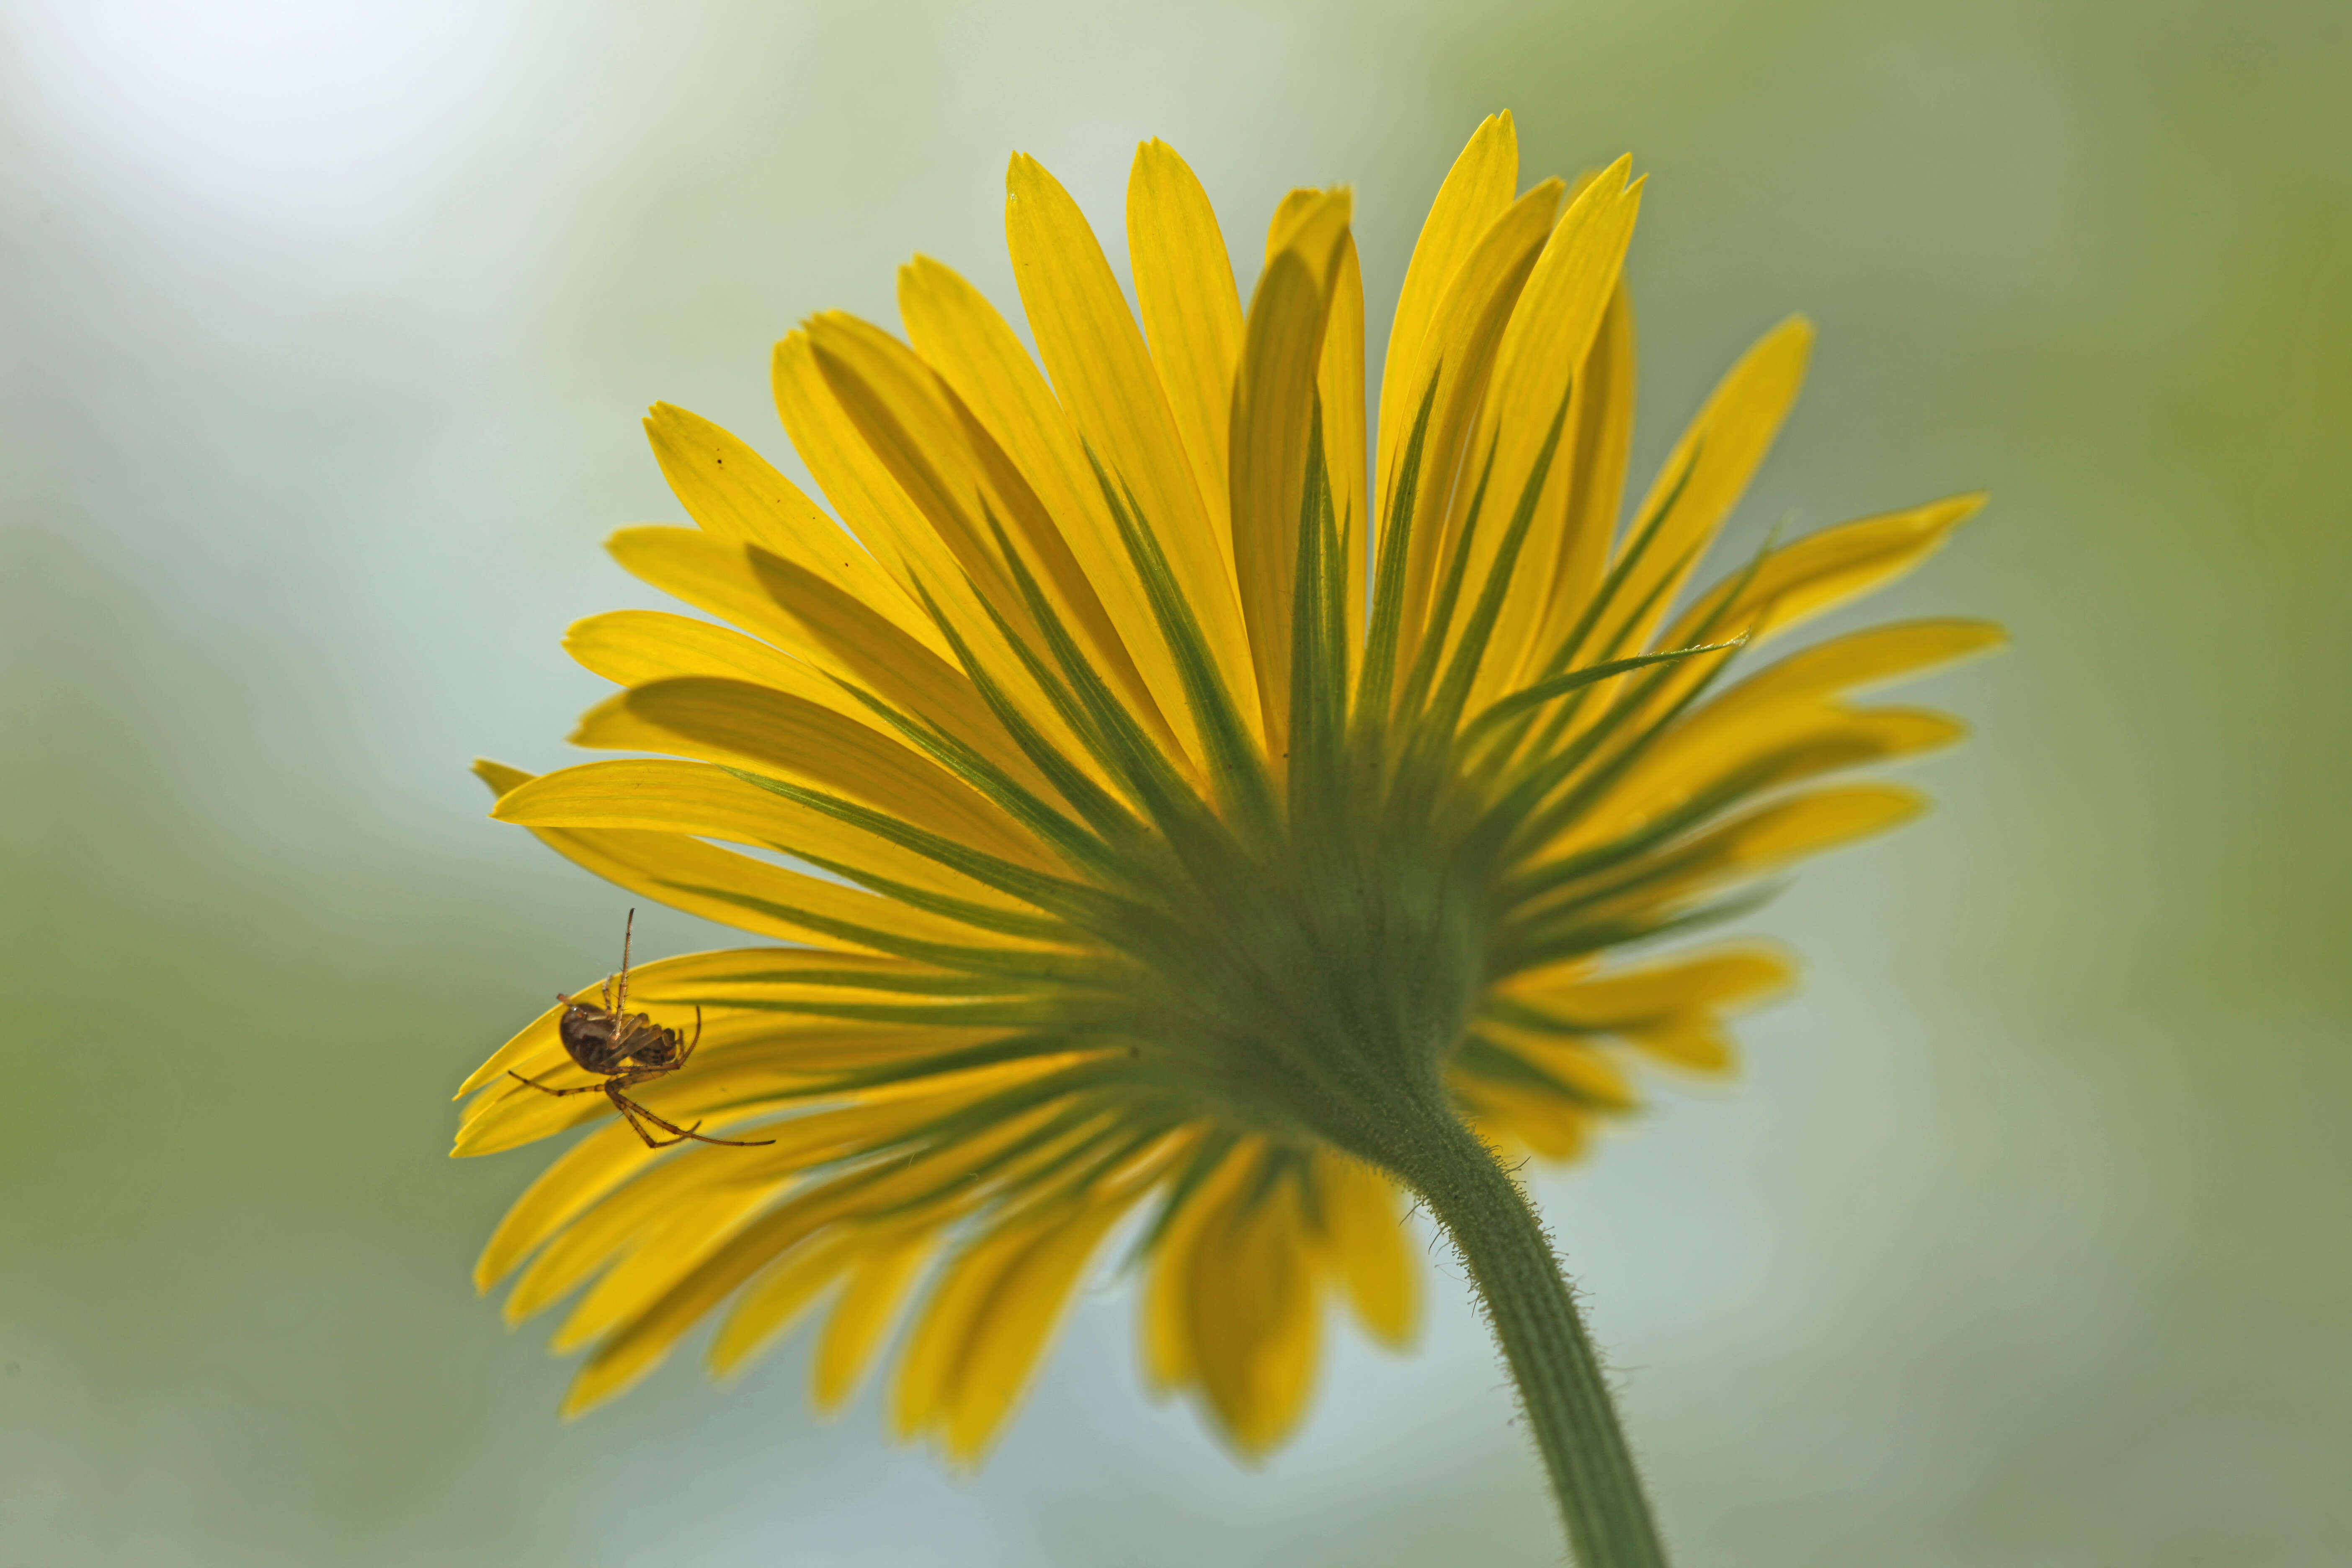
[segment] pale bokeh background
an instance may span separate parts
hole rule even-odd
[[[466,1285],[473,1248],[543,1155],[447,1163],[448,1089],[552,988],[607,963],[625,899],[486,819],[470,755],[548,766],[596,686],[556,647],[570,617],[650,598],[596,549],[615,525],[677,516],[633,422],[661,396],[786,452],[765,394],[766,346],[806,311],[841,305],[889,321],[891,268],[919,247],[1012,300],[998,225],[1004,154],[1035,152],[1116,236],[1131,144],[1160,134],[1194,160],[1245,262],[1284,187],[1355,182],[1376,333],[1435,181],[1481,113],[1515,109],[1532,178],[1632,153],[1653,178],[1635,252],[1648,460],[1746,341],[1792,308],[1822,325],[1815,378],[1738,535],[1984,487],[1993,508],[1885,609],[2000,616],[2016,650],[1921,690],[1977,721],[1977,743],[1915,770],[1943,805],[1922,826],[1816,867],[1755,923],[1806,951],[1809,987],[1749,1026],[1750,1070],[1734,1090],[1667,1089],[1654,1116],[1545,1185],[1685,1564],[2316,1564],[2352,1562],[2352,1256],[2347,1256],[2352,617],[2352,10],[2333,2],[1212,5],[534,5],[517,0],[7,0],[0,19],[0,930],[10,1106],[0,1181],[0,1562],[49,1564],[1394,1564],[1556,1562],[1549,1509],[1482,1332],[1443,1266],[1421,1353],[1397,1360],[1344,1336],[1303,1437],[1255,1473],[1137,1387],[1125,1291],[1097,1289],[991,1465],[968,1480],[882,1441],[872,1397],[829,1427],[807,1416],[798,1345],[721,1392],[686,1359],[582,1424],[552,1417],[566,1371]],[[653,952],[711,940],[676,917],[646,921]]]

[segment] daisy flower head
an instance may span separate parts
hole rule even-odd
[[[571,1300],[555,1347],[587,1351],[568,1409],[619,1394],[708,1319],[711,1365],[730,1373],[810,1317],[818,1403],[838,1405],[894,1342],[887,1421],[969,1461],[1003,1427],[1078,1286],[1114,1258],[1137,1274],[1145,1377],[1191,1395],[1244,1454],[1279,1443],[1307,1407],[1328,1299],[1393,1345],[1412,1334],[1421,1268],[1402,1213],[1416,1197],[1461,1247],[1521,1386],[1556,1486],[1609,1487],[1609,1435],[1552,1434],[1590,1360],[1549,1249],[1507,1165],[1579,1153],[1594,1126],[1636,1105],[1636,1067],[1727,1068],[1726,1015],[1782,984],[1782,961],[1753,946],[1627,960],[1618,951],[1726,918],[1790,862],[1909,818],[1912,790],[1832,776],[1953,741],[1952,720],[1853,696],[1996,641],[1981,623],[1923,620],[1833,637],[1756,668],[1762,645],[1920,563],[1978,504],[1962,497],[1832,527],[1701,574],[1705,556],[1796,396],[1811,334],[1801,321],[1774,328],[1725,376],[1635,505],[1623,505],[1633,402],[1633,326],[1620,273],[1643,191],[1627,163],[1521,191],[1508,115],[1483,123],[1442,185],[1411,258],[1369,420],[1361,285],[1347,189],[1293,191],[1276,210],[1247,302],[1202,185],[1165,144],[1137,151],[1126,209],[1134,310],[1080,209],[1035,161],[1011,161],[1005,227],[1034,354],[979,289],[928,258],[898,274],[899,331],[827,312],[775,345],[772,385],[783,426],[824,505],[727,430],[666,405],[646,421],[656,459],[694,526],[625,528],[610,545],[625,568],[700,615],[619,610],[573,626],[569,651],[620,689],[582,721],[575,742],[625,754],[536,777],[484,763],[497,816],[631,891],[765,940],[636,967],[626,1005],[700,1037],[689,1064],[629,1090],[669,1123],[764,1146],[655,1145],[595,1094],[557,1099],[516,1080],[581,1087],[551,1008],[471,1076],[457,1152],[484,1154],[583,1129],[497,1227],[478,1268],[515,1321]]]

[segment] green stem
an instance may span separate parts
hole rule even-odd
[[[1513,1375],[1549,1478],[1576,1561],[1584,1568],[1664,1568],[1667,1561],[1603,1374],[1553,1247],[1528,1200],[1489,1149],[1453,1115],[1433,1116],[1399,1165],[1460,1250],[1484,1302],[1491,1326]]]

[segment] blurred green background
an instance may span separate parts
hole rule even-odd
[[[977,1479],[885,1444],[871,1397],[830,1427],[808,1416],[797,1345],[723,1392],[683,1359],[631,1398],[568,1426],[552,1414],[568,1370],[470,1292],[471,1253],[543,1154],[446,1162],[454,1083],[553,990],[608,963],[625,899],[485,818],[472,754],[543,767],[598,686],[557,649],[569,618],[649,597],[596,548],[615,525],[677,517],[633,421],[667,397],[786,454],[765,393],[766,346],[805,312],[840,305],[889,321],[892,266],[919,247],[1013,300],[998,228],[1004,154],[1038,153],[1116,237],[1133,142],[1162,135],[1194,161],[1245,264],[1283,188],[1353,181],[1377,337],[1430,193],[1482,113],[1516,110],[1529,178],[1633,154],[1652,178],[1633,259],[1648,462],[1748,339],[1793,308],[1822,327],[1813,382],[1734,539],[1979,487],[1996,501],[1946,557],[1869,613],[1979,613],[2011,624],[2017,648],[1921,691],[1974,721],[1979,740],[1916,771],[1942,805],[1922,826],[1816,867],[1754,924],[1803,948],[1807,989],[1751,1022],[1747,1078],[1730,1092],[1668,1088],[1653,1115],[1545,1187],[1685,1564],[2311,1564],[2352,1562],[2348,756],[2352,758],[2352,6],[2326,3],[1167,5],[577,5],[501,0],[12,0],[0,9],[0,952],[9,1103],[0,1185],[0,1563],[1547,1563],[1559,1548],[1500,1372],[1441,1254],[1421,1352],[1397,1360],[1345,1337],[1305,1435],[1256,1473],[1137,1387],[1129,1301],[1114,1281],[1091,1291],[1028,1408]],[[709,930],[653,915],[640,952],[703,945]]]

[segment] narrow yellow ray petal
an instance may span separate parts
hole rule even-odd
[[[584,1094],[560,1099],[509,1079],[494,1082],[464,1108],[451,1153],[461,1158],[500,1152],[590,1123],[618,1120],[614,1107],[603,1095]],[[669,1082],[630,1096],[666,1115],[709,1101],[713,1132],[805,1091],[806,1083],[763,1071],[758,1075],[730,1076],[726,1086],[700,1074],[688,1086]],[[760,1013],[720,1013],[705,1016],[698,1061],[714,1064],[748,1042],[768,1038],[780,1032],[776,1016]],[[553,1089],[594,1088],[595,1079],[579,1070],[557,1050],[515,1069]],[[667,1017],[690,1035],[696,1026],[690,1009],[681,1009]]]
[[[1483,121],[1450,170],[1422,227],[1399,296],[1385,353],[1379,402],[1377,481],[1381,506],[1376,526],[1387,525],[1398,464],[1432,369],[1441,353],[1452,354],[1453,345],[1431,342],[1431,331],[1457,271],[1511,203],[1517,187],[1518,158],[1514,122],[1507,111]]]
[[[801,1192],[742,1226],[635,1317],[617,1329],[583,1364],[564,1404],[564,1415],[572,1415],[625,1390],[658,1365],[677,1340],[730,1295],[776,1259],[838,1222],[921,1205],[938,1226],[950,1224],[988,1194],[973,1189],[970,1174],[1057,1112],[1056,1103],[1050,1102],[890,1167],[880,1176],[859,1173]],[[904,1103],[940,1114],[971,1098],[969,1086],[962,1094],[926,1095]],[[757,1178],[769,1150],[737,1151],[746,1181]],[[1004,1075],[976,1073],[965,1076],[975,1083],[1002,1085]]]
[[[1751,1005],[1784,989],[1792,982],[1792,968],[1785,956],[1773,950],[1744,945],[1597,974],[1580,965],[1565,977],[1558,971],[1537,971],[1505,983],[1504,994],[1540,1005],[1544,1012],[1570,1025],[1598,1032],[1616,1032],[1691,1012]]]
[[[677,1194],[664,1210],[643,1216],[609,1267],[583,1293],[549,1341],[551,1352],[567,1355],[594,1342],[620,1325],[635,1318],[710,1254],[777,1190],[773,1184],[764,1190],[704,1180]],[[573,1232],[593,1227],[609,1204],[572,1227]],[[570,1230],[547,1250],[554,1254],[572,1238]]]
[[[1705,834],[1695,844],[1681,872],[1666,886],[1643,891],[1642,902],[1653,903],[1692,895],[1712,885],[1764,875],[1797,860],[1911,821],[1926,808],[1926,798],[1916,790],[1886,784],[1858,784],[1826,787],[1756,808]]]
[[[677,1340],[715,1306],[761,1269],[835,1220],[855,1205],[855,1195],[835,1184],[808,1191],[782,1204],[739,1230],[646,1309],[601,1344],[581,1367],[563,1403],[562,1414],[572,1417],[625,1391],[659,1366]]]
[[[1517,1082],[1506,1083],[1457,1069],[1449,1074],[1448,1087],[1472,1111],[1479,1134],[1507,1152],[1516,1146],[1549,1162],[1570,1162],[1581,1158],[1588,1147],[1594,1114],[1580,1102],[1554,1091]]]
[[[509,1325],[519,1323],[563,1298],[614,1258],[713,1194],[724,1194],[730,1203],[746,1206],[767,1201],[793,1178],[786,1175],[747,1186],[706,1163],[712,1151],[704,1145],[684,1146],[587,1208],[557,1233],[523,1266],[504,1302],[502,1315]],[[743,1212],[740,1206],[727,1211],[727,1220]]]
[[[1236,1447],[1247,1458],[1260,1457],[1289,1434],[1300,1415],[1315,1378],[1320,1338],[1318,1303],[1307,1261],[1309,1249],[1294,1182],[1284,1180],[1230,1216],[1226,1224],[1203,1237],[1196,1253],[1187,1302],[1199,1363],[1200,1385]]]
[[[1495,355],[1522,288],[1554,226],[1564,187],[1556,178],[1537,185],[1503,212],[1472,248],[1448,285],[1430,330],[1422,374],[1435,377],[1436,392],[1424,452],[1404,585],[1402,652],[1409,658],[1417,649],[1451,543],[1464,527],[1486,454],[1470,452],[1474,417],[1490,382]],[[1489,500],[1507,518],[1515,500]],[[1488,519],[1481,526],[1504,526]]]
[[[1982,496],[1956,497],[1901,512],[1861,520],[1815,532],[1768,555],[1753,572],[1737,573],[1697,599],[1660,642],[1662,647],[1689,647],[1703,626],[1716,639],[1744,636],[1753,644],[1773,637],[1908,572],[1940,548],[1950,532],[1979,508]],[[1643,700],[1632,727],[1635,731],[1683,700],[1708,673],[1709,659],[1693,658],[1679,665]],[[1737,590],[1737,598],[1725,606],[1724,595]]]
[[[1230,413],[1242,351],[1244,319],[1230,258],[1213,210],[1195,174],[1171,147],[1155,139],[1138,145],[1128,186],[1127,220],[1130,265],[1139,310],[1154,365],[1182,441],[1212,530],[1222,534],[1230,528],[1227,474]]]
[[[1029,1223],[1035,1235],[995,1277],[991,1289],[968,1321],[950,1385],[940,1438],[949,1458],[966,1465],[976,1463],[1026,1388],[1047,1342],[1058,1329],[1084,1270],[1108,1230],[1125,1215],[1138,1194],[1132,1186],[1096,1194],[1049,1219],[1040,1215]]]
[[[814,1405],[822,1412],[834,1412],[848,1400],[876,1352],[879,1350],[908,1290],[936,1247],[936,1230],[920,1228],[876,1236],[851,1272],[820,1340],[814,1362],[812,1389]]]
[[[1724,377],[1671,452],[1627,532],[1625,549],[1643,537],[1671,498],[1673,506],[1624,579],[1601,647],[1633,650],[1643,646],[1665,616],[1679,584],[1686,581],[1759,468],[1799,393],[1810,356],[1813,331],[1806,320],[1795,316],[1764,335]]]
[[[869,542],[890,574],[919,604],[927,593],[960,635],[1026,694],[1028,686],[986,612],[987,604],[1026,621],[1004,570],[981,532],[984,525],[952,504],[935,471],[917,480],[940,506],[929,516],[877,451],[872,437],[879,397],[868,400],[865,427],[852,416],[816,348],[817,332],[823,329],[835,366],[847,369],[840,356],[856,353],[860,372],[878,377],[886,369],[904,372],[875,352],[872,329],[851,331],[845,318],[835,317],[788,335],[774,347],[772,378],[777,406],[793,445],[828,498]],[[897,412],[907,414],[919,393],[902,374],[894,387]],[[946,424],[934,401],[924,425],[934,433]],[[901,429],[891,452],[902,459],[909,449]],[[852,375],[846,384],[871,391],[868,384]]]
[[[715,974],[692,984],[656,981],[659,994],[642,994],[633,980],[630,999],[696,1041],[696,1071],[637,1085],[630,1096],[676,1122],[709,1117],[715,1129],[816,1097],[831,1097],[836,1073],[920,1065],[953,1050],[1003,1037],[1002,1033],[959,1025],[823,1016],[825,1012],[887,997],[889,973],[874,973],[881,992],[859,984],[866,955],[799,951],[761,957],[752,972]],[[500,1073],[464,1109],[453,1156],[494,1152],[613,1115],[605,1100],[545,1095]],[[501,1061],[526,1053],[512,1068],[552,1089],[593,1088],[597,1080],[571,1063],[555,1041],[552,1011],[500,1052]],[[938,973],[906,965],[908,976]],[[781,963],[793,959],[814,961],[806,966]],[[919,1018],[923,1007],[901,998]],[[867,1099],[888,1092],[871,1088]],[[914,1084],[930,1082],[915,1072]]]
[[[968,945],[975,937],[970,926],[834,880],[780,867],[679,834],[532,828],[533,836],[568,859],[622,888],[691,914],[760,934],[871,953],[877,935],[920,943]],[[534,776],[501,769],[504,778],[492,781],[503,793]],[[1034,948],[1033,941],[992,933],[992,943],[1014,948]],[[488,777],[491,763],[476,767]]]
[[[1537,640],[1554,584],[1532,566],[1556,564],[1574,484],[1571,392],[1614,295],[1639,209],[1642,183],[1626,183],[1631,161],[1623,158],[1590,183],[1554,227],[1517,299],[1496,352],[1493,378],[1470,448],[1486,468],[1486,509],[1471,540],[1465,595],[1482,593],[1507,536],[1508,523],[1549,444],[1552,452],[1532,521],[1472,692],[1474,709],[1518,687]]]
[[[782,558],[677,528],[631,528],[614,534],[607,546],[625,569],[657,588],[733,623],[843,681],[869,692],[904,715],[935,724],[1036,790],[1046,787],[961,668],[814,574]],[[871,710],[845,689],[827,699],[818,688],[796,689],[861,722],[880,725]],[[947,647],[934,626],[929,631],[942,651]]]
[[[716,538],[740,544],[753,544],[805,568],[928,646],[942,647],[921,606],[898,589],[866,548],[746,443],[708,420],[668,404],[656,404],[645,423],[654,452],[674,492],[698,525]]]
[[[566,629],[562,646],[583,668],[616,684],[634,687],[677,677],[715,677],[753,681],[833,707],[845,699],[838,685],[814,666],[785,654],[771,645],[725,626],[667,612],[624,609],[584,617]],[[831,700],[816,695],[829,689]]]
[[[477,1286],[486,1290],[554,1235],[620,1185],[656,1163],[679,1155],[649,1149],[617,1119],[572,1147],[545,1170],[504,1216],[477,1264]],[[737,1151],[730,1175],[743,1181],[782,1180],[801,1171],[853,1155],[897,1137],[940,1114],[941,1105],[963,1103],[974,1091],[965,1086],[954,1100],[924,1096],[814,1112],[770,1129],[774,1144],[756,1152]]]
[[[1243,358],[1231,405],[1231,510],[1234,560],[1255,668],[1269,755],[1277,761],[1287,754],[1291,674],[1293,592],[1298,552],[1298,533],[1314,420],[1329,280],[1351,208],[1348,193],[1341,189],[1314,197],[1288,216],[1286,244],[1271,256],[1252,298]]]
[[[1255,1172],[1265,1146],[1262,1138],[1240,1139],[1192,1192],[1184,1197],[1151,1255],[1139,1321],[1146,1381],[1156,1394],[1188,1387],[1198,1380],[1198,1362],[1192,1346],[1192,1326],[1187,1307],[1195,1251],[1202,1236],[1213,1226],[1235,1193]]]
[[[1007,456],[1063,536],[1085,581],[1100,601],[1103,620],[1074,630],[1097,651],[1123,643],[1141,684],[1120,693],[1182,770],[1196,776],[1202,752],[1180,676],[1156,627],[1149,602],[1068,416],[1010,326],[970,283],[940,263],[920,256],[899,271],[899,309],[912,343],[962,402],[966,412]],[[1122,679],[1117,660],[1103,660],[1108,679]]]
[[[617,1118],[612,1123],[588,1135],[547,1168],[507,1211],[477,1260],[473,1277],[477,1290],[487,1292],[556,1232],[609,1192],[657,1161],[661,1152],[650,1149]]]
[[[1035,731],[1079,770],[1108,782],[1013,648],[1016,637],[1039,659],[1050,661],[1049,643],[998,545],[999,528],[1051,606],[1055,618],[1091,653],[1098,673],[1115,689],[1131,697],[1142,691],[1140,678],[1061,533],[1008,458],[961,405],[950,388],[910,350],[877,328],[838,312],[814,318],[807,330],[814,359],[843,416],[864,437],[868,452],[947,546],[976,597],[995,613],[986,623],[958,626],[984,668]]]
[[[1757,622],[1754,634],[1759,639],[1781,634],[1908,573],[1943,546],[1950,533],[1982,507],[1985,497],[1971,494],[1822,530],[1769,556],[1742,598],[1769,607]]]
[[[1883,625],[1822,642],[1788,656],[1729,689],[1699,711],[1718,723],[1741,716],[1782,710],[1924,672],[1933,668],[2002,646],[2007,634],[1993,623],[1957,618],[1936,618]]]
[[[936,835],[1039,870],[1060,870],[1056,858],[992,801],[928,758],[894,740],[803,699],[749,682],[690,678],[658,682],[615,695],[583,715],[571,742],[590,749],[655,752],[710,762],[838,795]]]
[[[1333,271],[1318,387],[1323,413],[1324,443],[1335,514],[1340,527],[1346,575],[1347,650],[1353,667],[1365,636],[1373,521],[1368,510],[1365,359],[1365,310],[1361,270],[1352,233],[1344,238]]]
[[[1734,707],[1718,715],[1712,708],[1694,715],[1643,755],[1592,812],[1595,834],[1614,831],[1620,816],[1653,817],[1721,781],[1779,758],[1757,789],[1815,773],[1918,754],[1964,739],[1967,728],[1945,714],[1908,708],[1850,709],[1804,698],[1768,705]]]
[[[736,1375],[770,1347],[775,1338],[791,1327],[820,1296],[856,1262],[863,1237],[854,1227],[838,1226],[791,1250],[769,1264],[742,1291],[713,1336],[709,1359],[713,1373],[725,1378]]]
[[[1420,1279],[1409,1230],[1394,1184],[1375,1169],[1325,1149],[1315,1158],[1314,1177],[1319,1212],[1335,1273],[1360,1322],[1374,1338],[1391,1348],[1404,1348],[1414,1335],[1418,1323]]]
[[[943,1266],[913,1324],[898,1363],[890,1401],[893,1435],[903,1441],[923,1435],[945,1420],[953,1392],[953,1378],[970,1321],[982,1310],[999,1280],[1034,1237],[1032,1232],[1016,1226],[993,1230],[967,1244]]]
[[[1257,712],[1246,695],[1256,689],[1229,552],[1212,528],[1177,427],[1139,331],[1090,227],[1066,192],[1035,160],[1016,154],[1007,171],[1007,235],[1016,279],[1041,357],[1073,425],[1116,483],[1130,491],[1201,630],[1206,648],[1245,725],[1257,731]]]
[[[1534,557],[1529,569],[1552,588],[1531,644],[1534,658],[1549,654],[1551,644],[1579,621],[1602,583],[1621,513],[1631,450],[1637,378],[1633,321],[1627,290],[1621,279],[1575,384],[1563,455],[1570,463],[1570,488],[1557,536],[1557,555]]]
[[[1916,709],[1886,708],[1856,710],[1820,705],[1807,710],[1780,713],[1776,721],[1694,727],[1697,732],[1688,744],[1662,744],[1646,752],[1560,837],[1554,847],[1570,852],[1598,847],[1660,818],[1693,799],[1746,775],[1745,793],[1756,794],[1827,773],[1910,756],[1950,744],[1965,737],[1966,728],[1946,715]]]
[[[630,970],[630,998],[644,1005],[681,1005],[714,978],[741,973],[750,965],[783,974],[797,966],[825,970],[868,966],[877,973],[919,973],[919,966],[865,954],[796,949],[751,948],[718,951],[640,962]],[[567,1062],[556,1036],[557,1005],[526,1026],[472,1074],[457,1090],[457,1099],[520,1067],[528,1072]],[[595,997],[602,984],[613,978],[608,971],[568,993]]]
[[[1029,907],[928,858],[743,781],[715,766],[688,762],[631,760],[586,763],[542,776],[501,797],[491,816],[532,827],[649,831],[702,837],[836,859],[865,872],[971,903],[1017,913]]]
[[[1697,1014],[1667,1019],[1624,1032],[1625,1040],[1659,1061],[1694,1072],[1713,1075],[1729,1074],[1737,1066],[1737,1052],[1730,1032],[1722,1021],[1709,1015]]]
[[[941,1268],[916,1317],[901,1354],[890,1400],[892,1429],[903,1441],[930,1430],[946,1420],[956,1394],[955,1383],[972,1316],[983,1310],[1003,1271],[1012,1266],[1038,1232],[1026,1223],[1003,1222],[969,1242]],[[1056,1111],[1049,1105],[975,1138],[984,1156],[1012,1146]],[[1004,1179],[1018,1180],[1017,1172]]]
[[[1610,1057],[1592,1043],[1549,1036],[1491,1019],[1479,1022],[1479,1033],[1545,1074],[1590,1108],[1616,1112],[1629,1111],[1639,1104],[1639,1097],[1626,1074]]]

